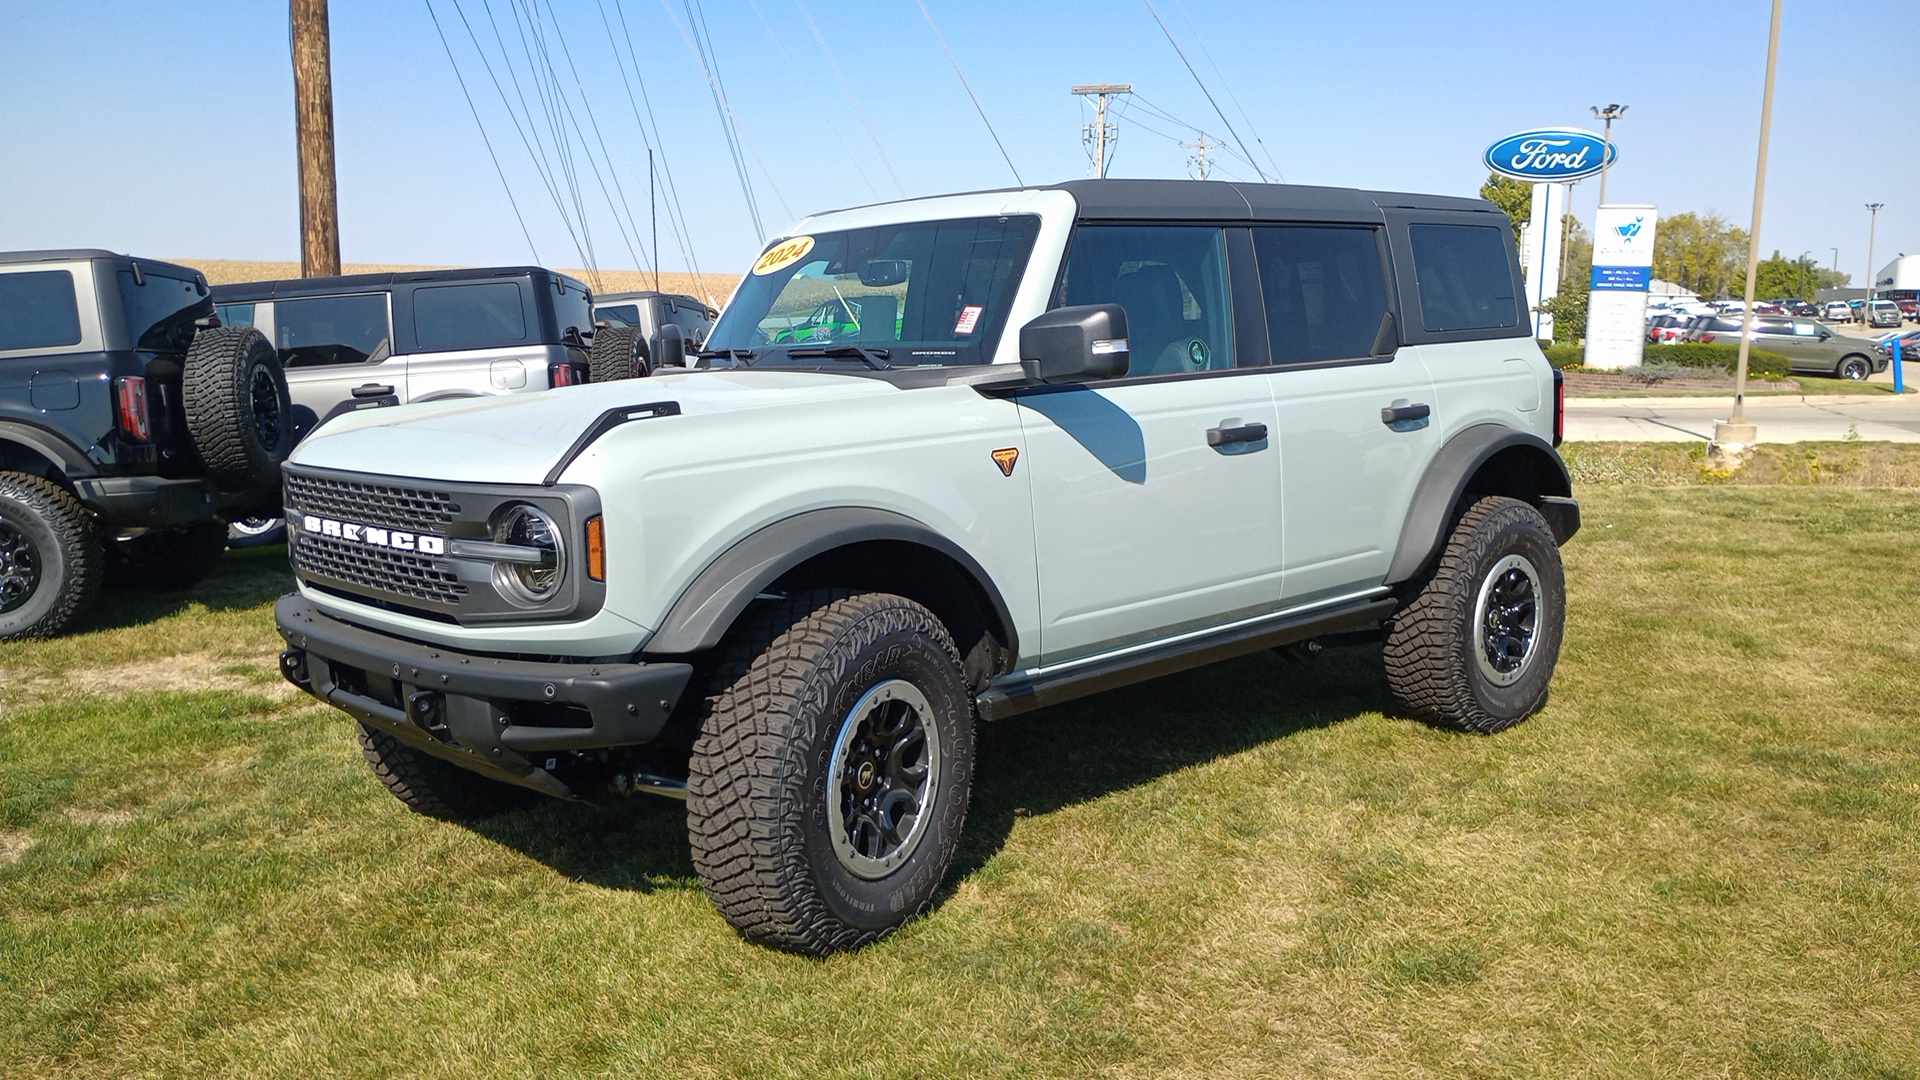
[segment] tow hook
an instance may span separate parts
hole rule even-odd
[[[306,651],[290,647],[279,654],[279,665],[282,675],[291,683],[303,689],[309,689],[310,679]]]

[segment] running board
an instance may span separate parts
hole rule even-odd
[[[1381,622],[1395,611],[1399,602],[1388,596],[1251,626],[1233,628],[1018,683],[990,688],[976,698],[980,716],[987,720],[1001,719],[1069,700],[1282,645]]]

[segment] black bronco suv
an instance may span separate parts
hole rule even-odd
[[[271,345],[253,328],[219,326],[205,275],[189,268],[92,249],[0,253],[0,640],[57,635],[73,625],[107,583],[162,589],[187,587],[213,569],[225,547],[224,519],[277,509],[280,465],[291,447],[286,380]]]

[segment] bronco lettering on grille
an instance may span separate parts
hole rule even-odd
[[[429,555],[445,555],[445,538],[435,535],[388,529],[312,515],[302,515],[299,527],[304,532],[370,546]]]

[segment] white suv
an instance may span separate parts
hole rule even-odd
[[[1216,182],[1094,181],[883,204],[805,218],[758,259],[709,337],[705,368],[523,397],[374,410],[339,418],[296,449],[284,484],[299,591],[277,607],[286,677],[358,719],[365,753],[392,792],[421,812],[457,818],[500,810],[531,789],[566,798],[638,790],[685,796],[695,864],[720,912],[752,939],[813,954],[870,942],[928,906],[955,850],[973,777],[973,725],[1229,656],[1372,628],[1383,638],[1387,679],[1408,714],[1451,728],[1491,733],[1541,708],[1562,640],[1565,594],[1558,548],[1580,525],[1558,442],[1559,382],[1529,333],[1509,219],[1484,200]],[[848,314],[794,343],[787,329],[831,300]]]

